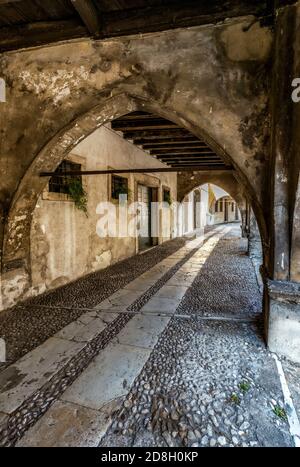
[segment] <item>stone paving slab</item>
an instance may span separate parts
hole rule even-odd
[[[142,278],[140,278],[133,281],[124,288],[124,289],[129,290],[138,291],[142,293],[146,291],[153,285],[153,281],[152,280],[148,280],[148,281]]]
[[[163,331],[169,322],[170,318],[154,316],[144,315],[138,315],[133,318],[123,329],[118,335],[117,338],[118,342],[122,344],[129,345],[137,346],[146,348],[153,349],[157,342],[160,335]]]
[[[49,339],[42,345],[26,355],[15,364],[0,373],[0,411],[9,414],[15,410],[30,396],[41,387],[78,352],[82,349],[83,344],[73,342],[53,337]]]
[[[180,272],[178,272],[168,281],[168,285],[171,286],[171,285],[178,286],[184,286],[189,287],[193,282],[197,274],[196,273],[184,272],[178,271]]]
[[[0,424],[4,423],[8,418],[8,415],[3,413],[0,413]]]
[[[109,309],[113,307],[124,307],[128,306],[134,302],[141,294],[140,291],[136,291],[132,290],[122,289],[111,296],[100,304],[102,310]]]
[[[71,323],[64,328],[56,334],[53,336],[61,339],[72,340],[78,333],[82,332],[86,325],[78,321],[76,321]]]
[[[102,321],[106,324],[108,324],[112,322],[119,316],[118,314],[113,312],[113,311],[108,310],[107,312],[105,311],[101,311],[101,310],[97,312],[97,314]]]
[[[150,270],[147,272],[143,274],[144,275],[140,278],[146,281],[151,281],[151,285],[152,284],[156,282],[165,274],[168,269],[167,267],[165,270],[165,271],[158,272]]]
[[[176,310],[181,300],[182,299],[176,299],[157,297],[157,295],[156,295],[142,308],[141,312],[162,312],[175,313]]]
[[[77,321],[80,323],[87,325],[97,317],[97,315],[96,311],[93,311],[85,313],[79,317]]]
[[[73,340],[76,342],[88,342],[92,340],[105,329],[107,325],[99,318],[96,318],[88,324],[74,336]]]
[[[127,394],[128,390],[150,355],[150,350],[142,348],[119,344],[114,340],[99,354],[89,366],[67,390],[62,397],[62,400],[75,403],[82,406],[98,410],[111,400],[115,399]]]
[[[189,288],[188,286],[177,286],[171,285],[170,286],[168,282],[166,284],[155,296],[159,298],[168,298],[176,300],[181,300]]]
[[[104,411],[100,412],[70,403],[61,401],[57,401],[48,411],[25,435],[16,445],[18,447],[97,447],[102,437],[105,433],[110,423],[110,416]]]

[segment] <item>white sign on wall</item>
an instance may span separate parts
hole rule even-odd
[[[294,87],[295,88],[293,92],[292,93],[292,99],[294,103],[299,103],[300,101],[300,78],[295,78],[292,82],[292,87]]]
[[[6,361],[6,344],[4,340],[5,339],[0,338],[0,363],[5,363]]]
[[[0,102],[6,102],[6,84],[4,79],[2,78],[0,78]]]

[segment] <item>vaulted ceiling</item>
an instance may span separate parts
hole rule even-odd
[[[205,142],[200,140],[187,130],[170,121],[152,114],[144,112],[134,112],[115,120],[111,124],[112,129],[116,131],[121,132],[124,138],[132,142],[146,151],[152,156],[171,167],[180,169],[195,168],[195,169],[208,170],[218,169],[222,170],[231,168],[228,164],[221,159]]]
[[[0,0],[0,52],[82,37],[89,37],[103,38],[158,31],[169,29],[214,23],[233,17],[251,14],[272,21],[275,4],[282,4],[291,3],[296,0],[190,0],[186,1],[172,0]]]

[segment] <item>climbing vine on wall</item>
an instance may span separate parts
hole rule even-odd
[[[68,182],[68,194],[74,202],[77,209],[83,211],[86,215],[88,218],[87,209],[87,204],[88,200],[87,198],[87,194],[83,188],[81,180],[77,179],[73,179]]]

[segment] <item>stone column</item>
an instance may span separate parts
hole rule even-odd
[[[261,273],[263,262],[264,262],[262,245],[261,238],[258,225],[254,214],[252,209],[250,209],[249,220],[248,246],[248,254],[251,260],[254,267],[258,283],[261,291],[263,291],[264,285]]]
[[[291,268],[290,261],[293,202],[295,198],[294,173],[294,162],[297,157],[296,135],[300,132],[300,123],[296,111],[298,105],[292,101],[292,82],[294,78],[300,77],[300,71],[297,56],[300,50],[300,1],[295,4],[278,9],[276,17],[273,71],[272,106],[272,177],[271,196],[272,206],[271,263],[270,269],[267,273],[269,277],[265,281],[265,296],[267,340],[270,350],[286,356],[290,359],[300,363],[300,284],[291,280]]]
[[[242,238],[247,238],[248,236],[248,225],[247,206],[247,202],[245,208],[240,207],[241,218],[241,222]]]
[[[255,258],[260,261],[261,265],[263,261],[262,248],[261,238],[257,222],[254,214],[251,208],[249,222],[249,226],[248,241],[249,239],[248,248],[248,253],[251,258]]]

